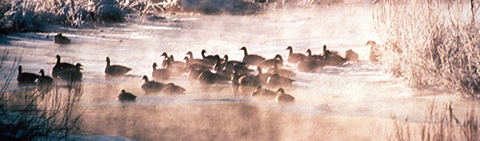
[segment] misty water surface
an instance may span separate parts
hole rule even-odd
[[[369,40],[379,40],[373,28],[372,9],[370,5],[354,6],[350,5],[326,7],[325,6],[299,9],[289,8],[272,10],[258,15],[240,16],[218,15],[170,15],[168,20],[152,21],[140,19],[134,22],[121,23],[93,29],[69,29],[63,34],[73,40],[69,45],[54,45],[51,38],[44,38],[57,33],[24,33],[5,36],[2,51],[10,51],[4,70],[9,70],[13,64],[15,57],[21,57],[20,63],[26,72],[36,72],[44,68],[49,75],[56,60],[55,55],[62,55],[62,62],[80,63],[84,64],[84,91],[80,108],[85,109],[80,126],[88,135],[102,135],[121,136],[137,140],[346,140],[350,139],[363,140],[386,140],[391,131],[390,115],[395,115],[400,119],[408,118],[415,122],[423,122],[424,114],[433,103],[438,106],[451,100],[461,114],[468,108],[471,102],[456,98],[454,94],[441,92],[431,88],[409,88],[399,80],[383,72],[381,64],[368,61],[369,46],[364,45]],[[143,74],[151,77],[153,62],[162,62],[162,52],[174,55],[176,60],[182,60],[187,51],[192,51],[195,58],[201,58],[200,51],[205,48],[208,54],[228,54],[231,60],[242,60],[243,54],[239,47],[246,46],[250,54],[259,54],[267,58],[272,58],[279,53],[286,59],[288,52],[286,46],[293,46],[295,52],[304,52],[310,48],[315,55],[321,53],[323,44],[343,55],[346,50],[352,49],[360,55],[360,62],[351,62],[339,67],[327,67],[314,73],[305,73],[296,71],[294,64],[286,64],[286,68],[297,72],[293,86],[285,88],[287,93],[297,98],[295,104],[277,104],[272,100],[263,100],[235,92],[230,84],[224,84],[205,86],[195,81],[190,81],[184,76],[167,80],[188,89],[185,95],[145,94],[140,88]],[[125,77],[105,77],[104,70],[106,56],[111,58],[113,64],[119,64],[134,68]],[[124,89],[138,96],[137,101],[133,103],[120,103],[114,99]],[[14,81],[9,87],[9,91],[18,91],[19,89]],[[9,71],[2,71],[1,77],[6,77]],[[66,85],[59,81],[56,85]]]

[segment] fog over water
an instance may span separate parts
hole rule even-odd
[[[20,64],[26,72],[36,73],[42,68],[50,75],[56,60],[55,55],[62,55],[62,62],[79,63],[84,64],[84,90],[81,105],[86,110],[82,117],[80,127],[87,135],[101,135],[120,136],[136,140],[350,140],[386,140],[392,129],[390,121],[391,114],[399,118],[422,123],[429,106],[433,103],[438,106],[451,101],[459,113],[463,114],[473,102],[457,98],[455,94],[438,91],[432,88],[409,88],[399,80],[383,72],[381,64],[368,61],[369,46],[364,45],[369,40],[379,40],[373,28],[372,5],[334,5],[305,8],[285,8],[269,10],[261,14],[244,16],[216,15],[174,15],[165,20],[157,21],[139,20],[92,29],[69,29],[63,34],[71,39],[73,43],[66,45],[53,44],[52,38],[44,38],[57,33],[23,33],[4,36],[1,52],[9,51],[9,55],[3,69],[10,70],[15,58],[21,56]],[[297,98],[294,104],[278,104],[272,100],[264,100],[235,92],[230,83],[206,86],[196,81],[189,81],[186,76],[172,78],[163,82],[171,82],[186,88],[186,95],[145,94],[140,87],[143,83],[142,76],[147,75],[151,78],[153,62],[161,63],[164,58],[160,56],[164,51],[181,61],[188,51],[192,51],[195,58],[201,58],[200,51],[205,48],[207,55],[217,54],[221,56],[228,54],[230,60],[241,60],[243,56],[242,46],[246,46],[250,54],[258,54],[271,59],[279,53],[286,59],[288,55],[287,46],[292,46],[294,52],[304,53],[309,48],[315,54],[322,53],[322,45],[327,45],[329,49],[339,51],[342,56],[346,50],[351,49],[359,54],[360,62],[351,62],[339,67],[327,67],[313,73],[298,72],[293,64],[286,63],[286,68],[296,72],[295,81],[291,87],[285,87],[286,92]],[[113,63],[134,68],[124,77],[104,77],[105,59],[108,55]],[[135,103],[121,103],[114,100],[123,88],[138,96]],[[9,87],[9,91],[21,90],[13,80]],[[6,77],[9,71],[1,71],[1,76]],[[272,91],[278,88],[266,87]],[[66,85],[58,81],[56,85]]]

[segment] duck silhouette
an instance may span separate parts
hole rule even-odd
[[[277,54],[274,58],[265,60],[258,64],[258,66],[263,67],[261,68],[265,68],[274,67],[276,64],[279,67],[283,67],[283,59],[281,55],[279,54]]]
[[[52,86],[53,82],[53,81],[52,77],[48,76],[46,76],[44,70],[42,69],[38,72],[41,74],[40,77],[37,78],[36,83],[37,81],[37,86],[41,87],[42,88],[46,88]]]
[[[141,85],[141,89],[145,91],[145,93],[149,94],[150,93],[154,93],[161,92],[164,88],[165,84],[159,82],[153,81],[149,81],[148,77],[145,74],[142,79],[146,81]]]
[[[277,95],[275,98],[275,102],[278,103],[282,104],[285,103],[290,103],[295,102],[295,98],[291,95],[289,94],[285,94],[285,92],[283,88],[279,88],[277,91],[278,94]]]
[[[76,65],[70,64],[72,63],[61,62],[61,58],[60,55],[56,55],[56,59],[57,59],[56,63],[53,68],[52,71],[52,76],[55,78],[59,76],[59,74],[63,72],[64,71],[72,70],[76,70],[77,69]]]
[[[255,97],[260,97],[270,99],[274,99],[278,94],[278,93],[267,89],[263,89],[262,86],[257,86],[257,87],[256,91],[252,92],[252,94],[251,95]]]
[[[130,68],[125,66],[119,65],[111,65],[110,62],[110,58],[108,57],[106,57],[106,64],[107,62],[105,69],[105,71],[104,71],[107,76],[119,76],[124,75],[131,70],[133,69]]]
[[[156,80],[168,80],[170,77],[170,71],[165,68],[161,68],[157,69],[157,64],[155,61],[152,65],[153,70],[152,75],[152,77]],[[168,67],[168,63],[166,66]]]
[[[271,87],[280,87],[291,86],[292,84],[295,80],[282,76],[281,76],[277,73],[276,73],[272,75],[268,78],[267,83],[267,85]]]
[[[254,54],[248,54],[247,49],[244,45],[240,50],[243,50],[244,51],[244,55],[243,60],[242,62],[246,63],[248,65],[257,65],[263,61],[266,60],[264,57]]]
[[[163,93],[166,94],[185,94],[183,93],[187,90],[185,88],[178,86],[173,83],[169,83],[167,84],[166,84],[163,90]]]
[[[292,46],[289,46],[285,49],[288,50],[289,50],[289,54],[287,58],[287,61],[290,63],[297,63],[306,59],[307,57],[307,56],[301,53],[293,53],[293,49]]]
[[[31,84],[35,83],[35,80],[41,76],[38,75],[33,73],[25,72],[22,71],[22,66],[20,66],[22,65],[18,66],[18,71],[17,80],[19,84]]]
[[[130,101],[134,101],[136,100],[136,96],[133,94],[129,92],[127,92],[123,89],[122,89],[120,94],[118,95],[116,99],[119,101],[124,102]]]

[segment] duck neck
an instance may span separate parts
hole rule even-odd
[[[244,56],[247,56],[248,54],[246,49],[242,49],[244,50]]]

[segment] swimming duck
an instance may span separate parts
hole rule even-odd
[[[295,80],[282,76],[281,76],[277,73],[276,73],[272,75],[268,78],[267,83],[267,85],[273,87],[278,87],[291,86],[292,84]]]
[[[213,73],[211,71],[207,70],[208,71],[204,71],[199,75],[198,79],[200,83],[205,84],[210,84],[221,83],[225,83],[231,80],[227,77],[219,74]]]
[[[161,54],[161,58],[163,55],[164,59],[163,59],[161,64],[163,68],[165,68],[167,64],[167,63],[171,62],[168,60],[170,59],[166,52],[164,52]]]
[[[287,94],[285,94],[285,92],[283,88],[279,88],[277,91],[278,95],[275,98],[275,102],[278,103],[282,104],[283,103],[288,103],[295,102],[295,98],[291,95]]]
[[[311,50],[309,49],[308,48],[306,52],[307,54],[307,59],[309,55],[311,57],[314,59],[319,60],[320,59],[324,59],[324,56],[323,55],[313,54]]]
[[[296,76],[296,73],[290,70],[284,69],[282,69],[278,66],[279,62],[280,61],[276,60],[273,66],[273,67],[268,68],[266,72],[272,74],[277,73],[282,76],[288,77],[290,78]]]
[[[192,71],[190,70],[208,70],[212,68],[213,67],[202,64],[193,63],[191,62],[189,57],[185,56],[184,58],[185,62],[185,68],[189,70],[189,71],[186,72]]]
[[[163,91],[164,94],[184,94],[185,90],[186,92],[185,88],[178,86],[173,83],[169,83],[165,85]]]
[[[130,101],[135,101],[136,97],[136,96],[131,93],[127,92],[123,89],[122,89],[120,94],[117,96],[116,100],[123,102]]]
[[[35,83],[35,80],[40,77],[39,75],[31,73],[26,72],[22,72],[22,66],[20,66],[22,65],[18,66],[18,71],[17,80],[20,85],[20,83],[24,84]]]
[[[42,69],[38,72],[41,74],[40,77],[38,77],[36,81],[38,86],[42,88],[49,87],[53,84],[53,80],[50,76],[46,76],[44,70]]]
[[[360,56],[351,49],[350,49],[346,51],[345,54],[345,59],[347,59],[349,61],[358,61],[359,57]]]
[[[61,61],[61,57],[58,55],[56,55],[57,60],[55,65],[54,66],[52,70],[52,76],[56,78],[59,74],[60,73],[63,71],[68,70],[76,70],[77,67],[74,65],[70,63],[62,62]]]
[[[131,68],[120,65],[111,65],[110,62],[110,58],[108,57],[106,57],[106,64],[107,62],[105,69],[105,71],[104,71],[107,76],[120,76],[125,74],[131,70],[132,70]]]
[[[323,46],[324,56],[324,60],[326,64],[326,65],[335,66],[340,66],[344,64],[344,63],[348,60],[344,58],[339,55],[338,56],[338,52],[334,52],[327,50],[327,46],[325,45]]]
[[[270,76],[274,74],[270,73],[263,73],[262,68],[259,66],[257,66],[257,76],[259,80],[259,82],[261,85],[266,84],[267,84],[267,81]]]
[[[297,63],[301,61],[306,59],[307,57],[307,56],[301,53],[293,53],[293,48],[290,46],[289,46],[285,49],[288,50],[289,50],[289,54],[287,60],[288,62],[293,63]]]
[[[244,55],[243,60],[242,62],[246,63],[248,65],[257,65],[261,62],[265,60],[267,60],[263,57],[255,54],[248,54],[247,50],[245,46],[244,46],[239,50],[243,50],[244,51]]]
[[[146,81],[141,85],[142,90],[144,90],[148,95],[148,93],[152,93],[161,92],[164,88],[165,84],[159,82],[153,81],[149,81],[148,77],[145,74],[142,79]]]
[[[260,85],[259,77],[256,75],[245,74],[245,75],[240,76],[238,80],[240,82],[237,82],[241,85],[246,86],[256,86]]]
[[[216,64],[217,60],[217,58],[220,58],[219,55],[205,55],[206,51],[204,48],[201,52],[202,57],[203,61],[204,62],[208,64],[211,64],[212,66]]]
[[[241,66],[245,66],[247,65],[243,62],[233,60],[229,60],[229,56],[226,54],[225,54],[223,59],[222,66],[223,66],[225,70],[232,70],[235,68],[233,67],[237,65]]]
[[[263,68],[267,68],[272,67],[276,64],[279,67],[283,67],[283,59],[281,55],[279,54],[277,54],[274,58],[265,60],[258,64],[258,66],[261,66]]]
[[[252,94],[251,95],[255,97],[259,97],[271,99],[270,98],[274,99],[272,98],[274,98],[279,94],[275,92],[267,89],[263,89],[262,86],[257,86],[257,87],[256,91],[252,92]]]
[[[185,54],[188,55],[190,63],[191,64],[198,64],[205,65],[211,67],[215,64],[210,64],[206,62],[202,59],[197,59],[193,58],[193,53],[190,51],[189,51]]]
[[[79,63],[77,63],[74,68],[61,70],[62,71],[57,72],[57,74],[60,78],[69,82],[78,81],[82,80],[83,75],[81,71],[83,69],[81,68],[83,65]]]
[[[185,73],[187,72],[187,71],[185,67],[185,63],[180,61],[174,61],[174,59],[173,55],[171,55],[168,60],[168,66],[164,67],[166,69],[170,71],[170,75],[173,76],[181,76]]]
[[[157,64],[155,61],[152,65],[153,69],[152,76],[155,80],[168,80],[170,77],[170,71],[164,68],[161,68],[157,69]],[[168,64],[167,62],[167,66],[168,68]]]
[[[368,42],[367,40],[366,46],[369,45],[371,46],[370,51],[369,60],[373,62],[378,62],[379,60],[380,53],[379,51],[379,47],[376,43],[375,41],[369,40]]]
[[[319,69],[324,67],[325,64],[324,64],[322,60],[316,59],[312,57],[311,50],[310,53],[307,49],[307,58],[305,60],[301,61],[297,64],[297,70],[301,72],[314,72]]]
[[[54,43],[59,44],[68,44],[72,41],[71,40],[64,36],[63,35],[62,33],[58,33],[58,34],[54,36]]]

